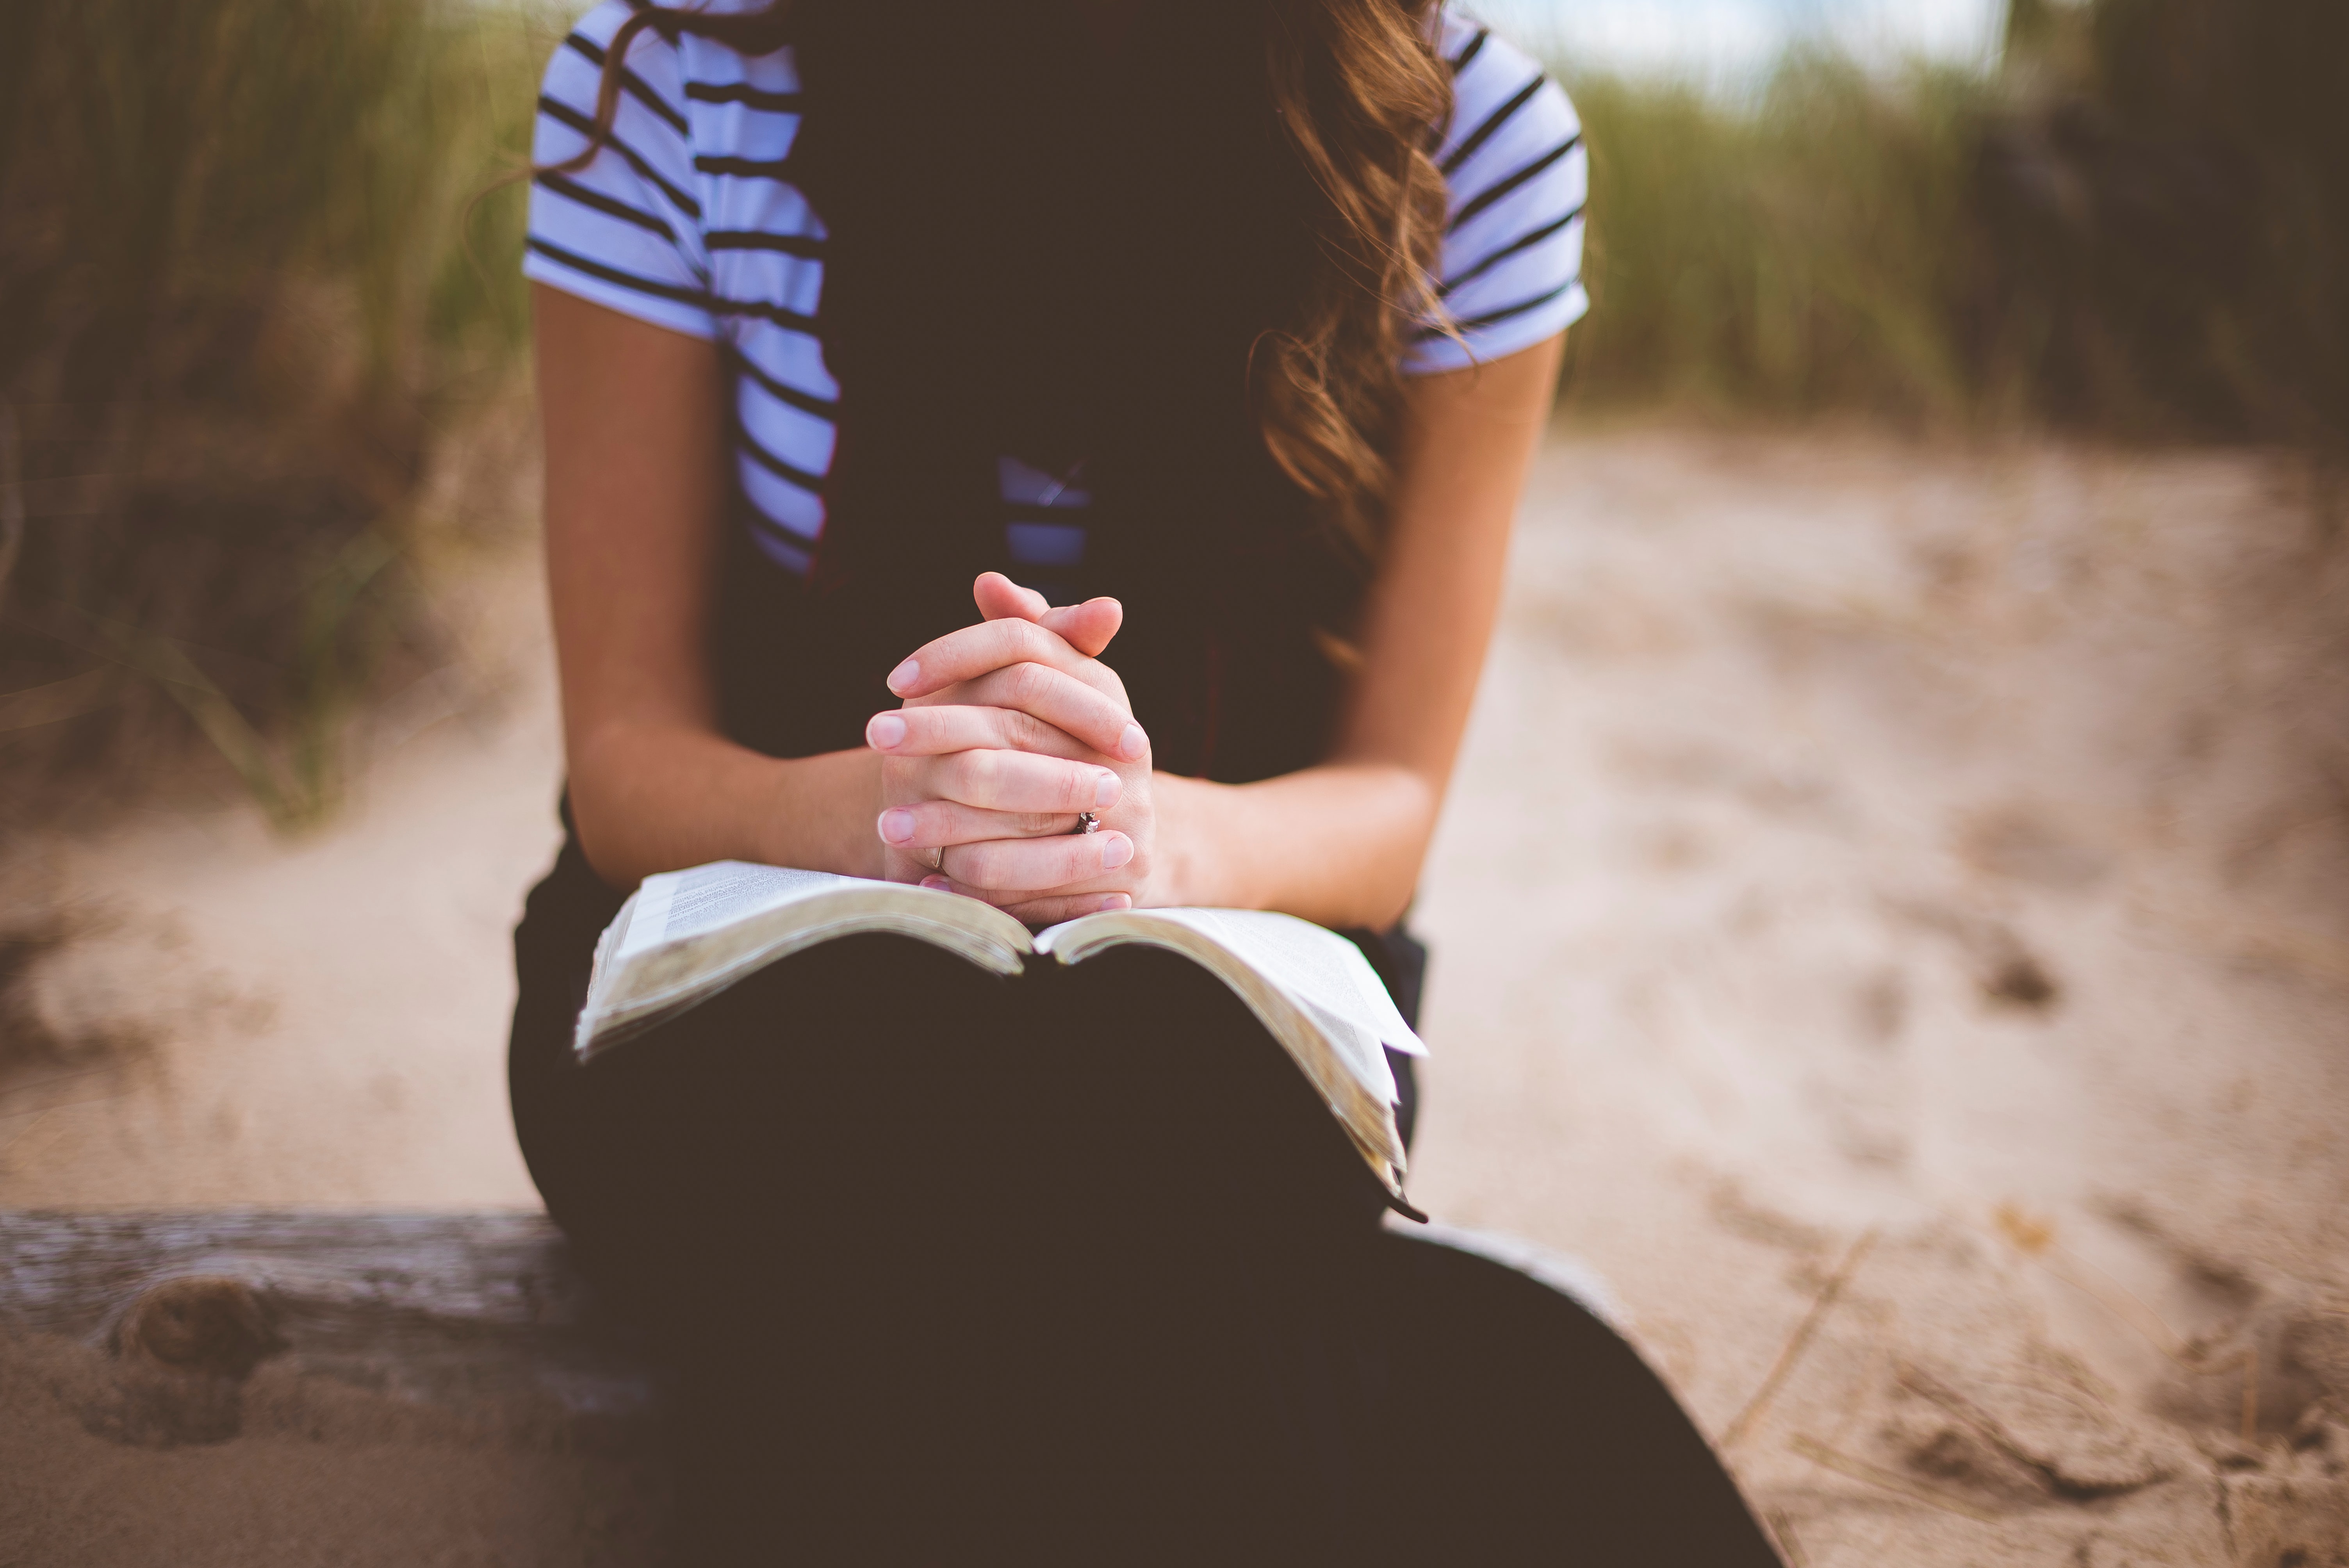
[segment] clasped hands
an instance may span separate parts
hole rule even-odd
[[[1150,901],[1156,833],[1149,739],[1133,717],[1120,677],[1098,658],[1122,625],[1123,607],[1110,598],[1057,609],[998,573],[978,577],[973,596],[984,619],[925,645],[890,673],[886,684],[904,704],[868,721],[866,743],[883,758],[880,832],[889,878],[983,899],[1034,927]],[[1087,810],[1099,820],[1094,833],[1075,831]]]

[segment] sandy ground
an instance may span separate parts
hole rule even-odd
[[[1592,1264],[1803,1563],[2349,1563],[2349,545],[2328,531],[2292,464],[2245,455],[2118,456],[2038,446],[1949,451],[1861,435],[1758,436],[1641,427],[1565,438],[1547,449],[1527,505],[1497,651],[1416,917],[1436,952],[1425,1031],[1433,1047],[1413,1195],[1444,1221],[1508,1232]],[[534,588],[512,564],[476,577],[454,603],[475,655],[378,720],[358,794],[329,830],[285,843],[235,807],[156,808],[99,838],[12,846],[0,876],[0,928],[16,938],[0,1006],[0,1207],[252,1204],[533,1205],[504,1117],[505,933],[550,849],[558,753]],[[396,1495],[421,1496],[470,1472],[427,1442]],[[202,1493],[185,1468],[154,1499]]]

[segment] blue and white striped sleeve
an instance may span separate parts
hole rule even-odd
[[[678,49],[651,32],[644,32],[630,46],[611,136],[591,161],[572,172],[541,172],[533,184],[523,272],[527,277],[663,327],[706,339],[718,335],[710,307],[709,264],[700,232],[701,214]],[[534,134],[533,160],[543,170],[574,158],[588,145],[606,47],[631,9],[625,0],[608,0],[587,15],[556,49],[544,77]]]
[[[1579,121],[1565,93],[1522,53],[1483,28],[1445,14],[1444,51],[1454,73],[1455,110],[1435,157],[1451,195],[1439,268],[1438,293],[1460,337],[1423,327],[1405,354],[1403,367],[1409,374],[1445,371],[1502,357],[1550,337],[1581,317],[1589,306],[1580,276],[1588,169]]]

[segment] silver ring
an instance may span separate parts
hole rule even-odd
[[[1095,812],[1088,810],[1078,813],[1077,825],[1071,830],[1071,835],[1091,834],[1098,830],[1100,825],[1098,818]]]

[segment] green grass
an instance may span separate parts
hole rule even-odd
[[[418,500],[441,439],[483,405],[515,389],[527,319],[518,276],[521,191],[471,199],[523,157],[536,78],[555,33],[520,10],[418,0],[16,0],[0,69],[0,770],[20,790],[111,769],[171,769],[192,723],[283,824],[314,820],[334,801],[342,717],[388,660],[429,656],[406,563],[422,526]]]

